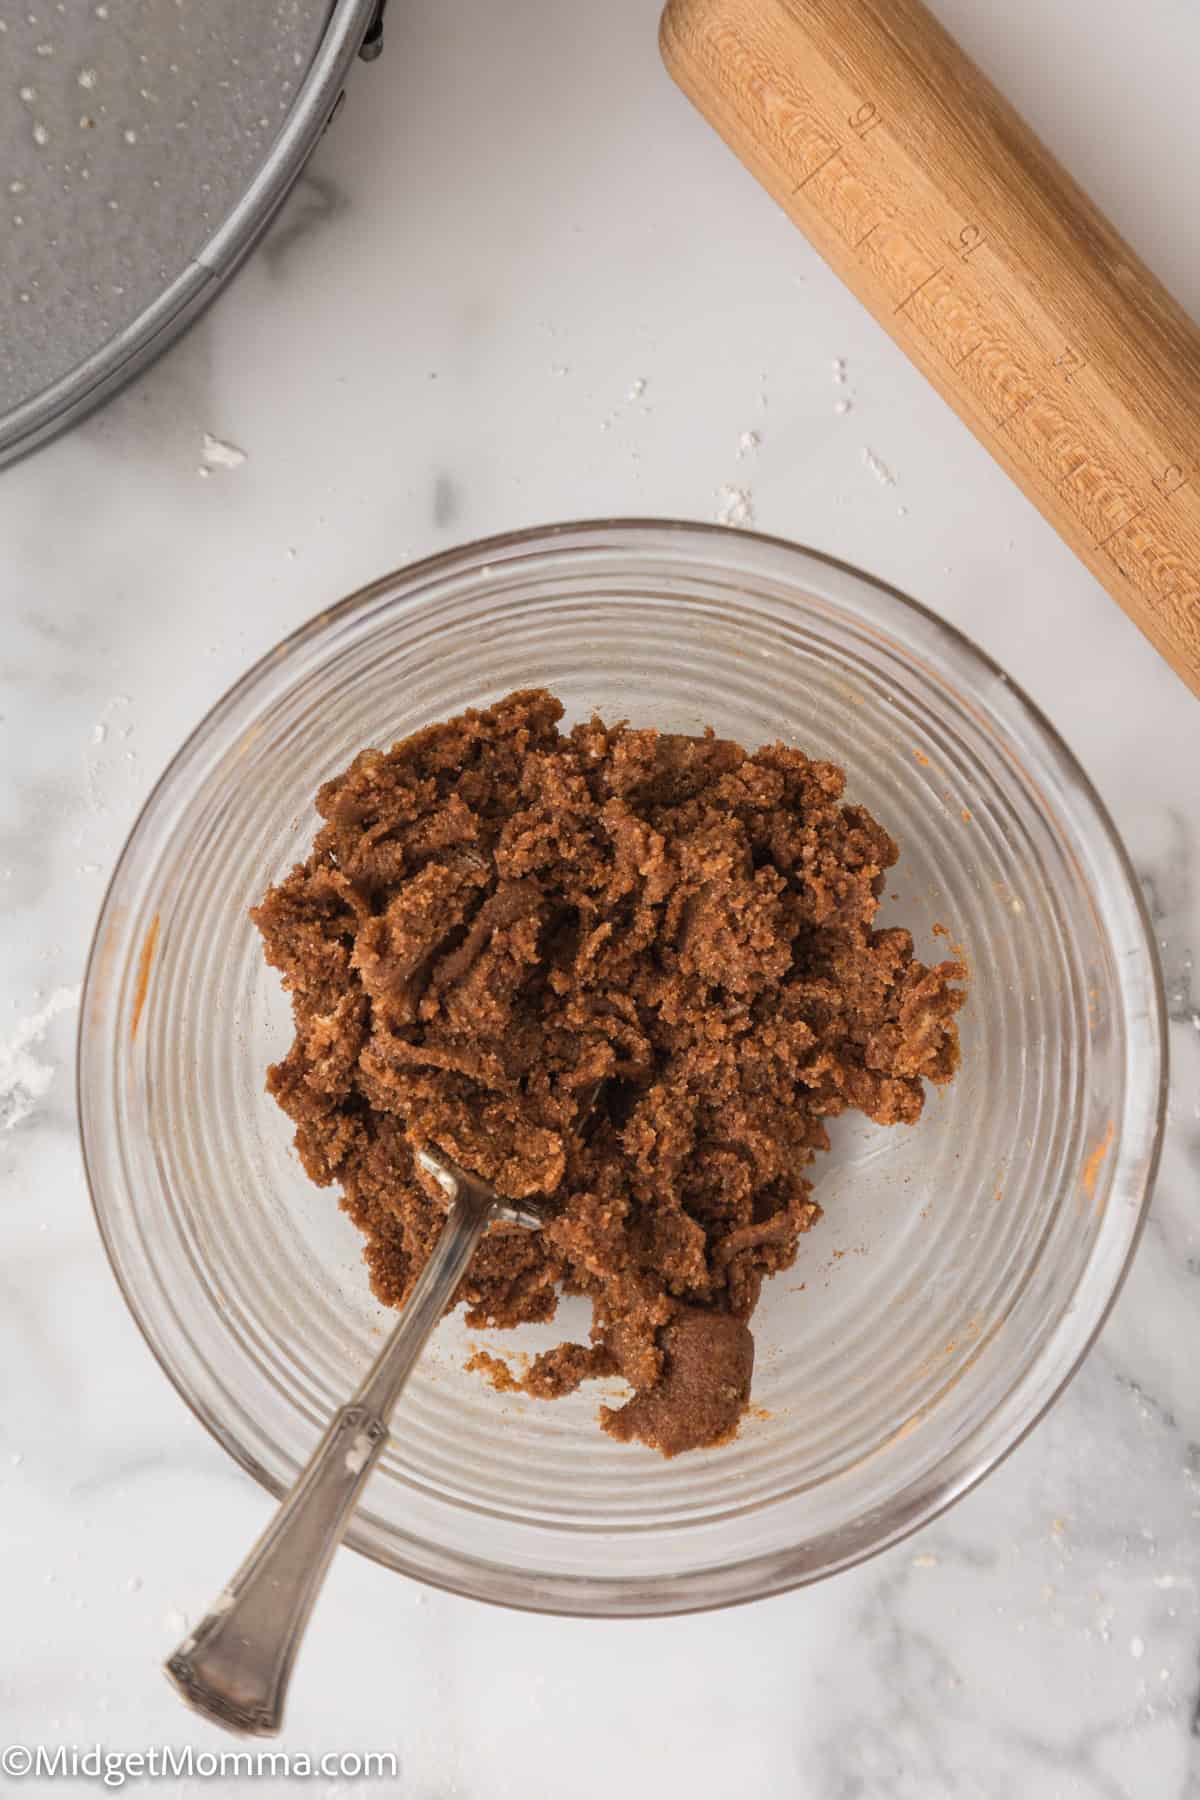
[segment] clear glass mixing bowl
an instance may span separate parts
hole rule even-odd
[[[761,1596],[835,1571],[898,1539],[960,1495],[1012,1447],[1064,1385],[1103,1322],[1135,1245],[1155,1168],[1164,1106],[1163,1006],[1155,953],[1131,867],[1089,782],[1037,710],[983,654],[922,608],[850,570],[781,542],[692,525],[606,522],[523,533],[449,553],[395,574],[319,616],[251,670],[196,729],[153,792],[118,865],[98,926],[82,1011],[79,1072],[82,1131],[96,1210],[117,1278],[148,1342],[183,1396],[230,1453],[275,1493],[290,1485],[328,1418],[365,1369],[392,1317],[370,1295],[354,1228],[295,1161],[288,1123],[263,1091],[265,1066],[290,1042],[289,1010],[246,914],[265,888],[308,849],[317,787],[358,751],[531,683],[552,687],[574,721],[593,712],[688,733],[709,725],[751,747],[778,737],[846,767],[850,795],[876,813],[902,844],[882,918],[910,925],[927,959],[961,942],[972,971],[959,1079],[931,1096],[919,1127],[881,1130],[851,1115],[833,1123],[834,1150],[814,1171],[825,1216],[758,1308],[753,1411],[730,1446],[669,1461],[599,1433],[596,1384],[556,1404],[500,1395],[463,1368],[471,1343],[533,1351],[587,1329],[582,1303],[565,1302],[553,1327],[467,1335],[458,1316],[443,1322],[396,1415],[392,1441],[349,1530],[349,1543],[393,1568],[463,1593],[529,1608],[597,1615],[677,1612]]]

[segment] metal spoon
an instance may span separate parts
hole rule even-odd
[[[167,1660],[165,1671],[190,1706],[229,1729],[258,1735],[278,1733],[293,1663],[327,1569],[362,1491],[389,1437],[389,1420],[410,1373],[451,1298],[490,1222],[503,1219],[536,1229],[543,1223],[539,1214],[502,1200],[489,1185],[439,1153],[425,1149],[415,1152],[418,1163],[444,1190],[450,1202],[445,1226],[402,1311],[398,1324],[350,1402],[338,1410],[301,1475],[267,1528],[204,1619]]]

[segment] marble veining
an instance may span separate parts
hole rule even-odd
[[[712,519],[725,486],[744,491],[758,526],[857,562],[927,603],[979,640],[1042,705],[1090,772],[1128,846],[1158,937],[1168,1001],[1172,1076],[1163,1167],[1138,1259],[1096,1347],[1062,1400],[1001,1468],[939,1521],[875,1561],[820,1587],[715,1616],[603,1626],[495,1612],[338,1557],[295,1679],[286,1749],[396,1749],[398,1780],[230,1783],[228,1793],[403,1794],[406,1800],[606,1800],[688,1792],[716,1800],[1200,1800],[1200,926],[1200,709],[1182,686],[678,96],[657,66],[653,7],[627,0],[599,9],[414,1],[345,106],[269,239],[198,328],[116,404],[0,480],[0,1426],[0,1742],[224,1745],[178,1706],[156,1666],[210,1602],[271,1504],[195,1422],[153,1364],[113,1285],[90,1214],[75,1132],[72,1062],[75,999],[103,886],[139,805],[187,729],[252,660],[314,611],[401,562],[472,537],[557,518],[645,513]],[[1023,0],[1004,10],[936,4],[1145,255],[1195,305],[1200,213],[1160,171],[1197,166],[1200,19],[1170,0],[1145,0],[1134,37],[1123,0]],[[205,465],[205,434],[246,453],[238,465]]]

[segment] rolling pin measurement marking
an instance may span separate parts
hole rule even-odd
[[[941,266],[935,270],[908,295],[896,308],[896,312],[901,312],[926,288],[942,273]]]
[[[917,0],[668,0],[661,39],[669,69],[727,140],[1016,479],[1051,522],[1200,694],[1200,437],[1189,396],[1200,384],[1200,333]]]
[[[944,264],[938,264],[892,306],[894,314],[905,314],[929,347],[945,357],[958,372],[987,344],[992,353],[985,376],[971,385],[994,431],[1004,433],[1015,451],[1045,473],[1097,552],[1105,549],[1148,510],[1141,496],[1088,447],[1092,436],[1084,419],[1063,414],[1040,386],[1024,392],[1007,413],[1002,408],[1014,378],[1024,387],[1028,380],[995,309],[963,295]],[[874,275],[888,286],[914,261],[928,258],[922,236],[898,225],[895,216],[851,157],[843,153],[841,175],[858,184],[865,202],[887,212],[890,231],[880,241],[881,218],[849,242],[855,255],[863,251]],[[1091,358],[1074,344],[1067,344],[1046,361],[1067,387],[1091,365]],[[989,239],[981,225],[968,221],[958,232],[955,260],[965,267]],[[865,102],[846,119],[860,142],[882,120],[873,102]],[[1182,465],[1171,463],[1153,483],[1165,500],[1187,480]],[[943,277],[937,322],[911,304]],[[952,314],[957,334],[974,333],[974,338],[961,353],[946,352],[947,316]],[[834,217],[821,184],[815,203],[844,240],[847,234]],[[798,192],[835,161],[836,149],[801,182]]]
[[[1085,421],[1064,410],[1040,387],[1025,391],[1007,411],[997,403],[1016,380],[1029,389],[1027,378],[990,311],[982,311],[962,295],[944,264],[922,280],[894,310],[907,312],[928,345],[946,355],[946,333],[975,331],[975,338],[961,353],[949,352],[948,359],[957,371],[988,343],[993,366],[1001,369],[1004,379],[986,379],[973,385],[992,426],[1051,479],[1061,500],[1071,511],[1097,551],[1103,549],[1147,510],[1141,496],[1091,447],[1092,437]],[[1089,366],[1090,358],[1070,343],[1051,362],[1067,386]],[[932,319],[910,313],[911,304],[941,276],[942,282]],[[1154,482],[1165,499],[1186,479],[1181,464],[1171,464]],[[960,261],[987,241],[980,227],[971,224],[960,233]],[[904,235],[911,255],[922,253],[920,242]]]
[[[805,176],[803,180],[794,188],[793,192],[798,194],[840,154],[841,148],[840,144],[835,143],[833,150]]]
[[[1164,497],[1168,498],[1179,491],[1187,483],[1187,474],[1181,466],[1173,464],[1167,468],[1160,477],[1156,477],[1153,484]]]
[[[1006,431],[1020,419],[1043,396],[1039,391],[1022,399],[1012,411],[997,422],[997,429]]]
[[[1112,539],[1125,530],[1144,514],[1147,509],[1144,505],[1117,526],[1104,538],[1098,541],[1096,545],[1096,549],[1104,549]]]

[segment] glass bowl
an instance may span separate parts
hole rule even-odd
[[[972,971],[960,1073],[913,1128],[878,1129],[852,1114],[832,1123],[833,1151],[813,1170],[825,1217],[802,1242],[795,1267],[766,1284],[753,1327],[758,1348],[751,1411],[734,1443],[671,1460],[601,1435],[594,1416],[611,1382],[551,1404],[497,1393],[462,1366],[475,1346],[531,1352],[587,1331],[587,1309],[565,1301],[553,1326],[468,1334],[459,1315],[442,1323],[396,1414],[392,1440],[347,1534],[354,1547],[409,1575],[492,1602],[588,1615],[668,1613],[746,1600],[829,1574],[895,1541],[957,1498],[1009,1451],[1063,1387],[1101,1326],[1135,1246],[1156,1164],[1164,1108],[1164,1005],[1151,935],[1129,862],[1088,780],[1043,718],[997,667],[947,624],[857,572],[779,541],[694,525],[619,521],[526,532],[444,554],[389,577],[315,618],[249,672],[192,734],[153,792],[117,867],[97,928],[79,1030],[80,1118],[96,1212],[118,1281],[147,1340],[178,1390],[226,1449],[276,1494],[291,1484],[333,1409],[349,1394],[393,1317],[371,1297],[355,1231],[329,1192],[309,1185],[290,1147],[291,1126],[264,1092],[265,1068],[291,1041],[289,1009],[246,915],[265,888],[308,850],[317,788],[355,754],[523,685],[549,685],[575,721],[593,712],[688,733],[707,726],[750,747],[779,738],[845,767],[850,797],[870,807],[902,845],[880,918],[910,926],[927,961],[960,944]]]

